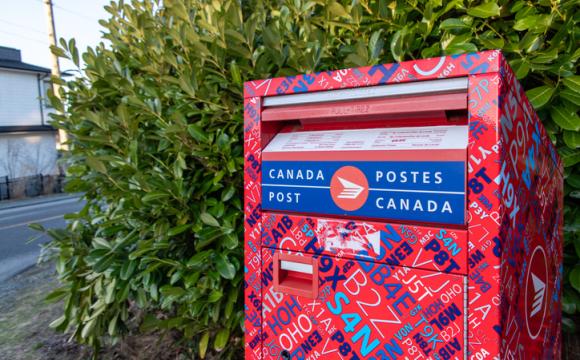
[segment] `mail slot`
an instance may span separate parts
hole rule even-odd
[[[563,181],[562,163],[547,134],[500,51],[485,52],[247,82],[244,95],[245,327],[245,359],[413,359],[560,358],[560,348]]]

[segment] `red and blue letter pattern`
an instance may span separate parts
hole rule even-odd
[[[245,123],[245,359],[524,359],[560,359],[563,196],[561,162],[538,118],[500,51],[477,53],[256,81],[246,82],[244,107]],[[466,225],[458,226],[391,223],[261,211],[261,152],[270,138],[280,131],[279,124],[261,122],[262,98],[268,96],[399,83],[453,77],[468,77],[468,124]],[[277,252],[311,258],[318,271],[318,292],[315,298],[287,294],[274,290],[274,256]]]

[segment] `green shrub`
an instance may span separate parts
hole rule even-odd
[[[49,297],[64,300],[64,316],[54,322],[56,329],[72,331],[76,340],[96,346],[106,334],[115,339],[124,334],[137,311],[144,314],[140,330],[177,331],[182,340],[177,345],[183,353],[204,356],[207,351],[220,351],[222,357],[232,357],[243,344],[242,181],[243,126],[242,81],[247,80],[497,48],[502,48],[531,98],[566,165],[566,201],[564,311],[571,315],[579,309],[580,271],[580,211],[577,206],[580,195],[580,120],[577,113],[580,100],[580,78],[577,74],[579,15],[573,1],[493,1],[485,3],[469,1],[335,1],[267,0],[240,1],[146,0],[114,3],[107,7],[112,18],[101,22],[107,42],[80,55],[72,40],[52,50],[76,63],[85,75],[63,83],[62,102],[51,95],[52,104],[64,114],[55,116],[55,124],[70,134],[68,191],[84,191],[87,204],[79,214],[69,215],[70,225],[64,230],[50,232],[54,239],[49,246],[57,251],[57,269],[64,286]]]

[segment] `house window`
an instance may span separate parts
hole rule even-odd
[[[48,100],[47,92],[51,87],[52,85],[48,76],[46,79],[42,81],[42,85],[43,89],[42,90],[43,98],[42,100],[45,108],[48,109],[54,109],[50,103],[49,98]]]

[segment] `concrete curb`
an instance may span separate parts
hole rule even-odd
[[[70,194],[67,193],[63,194],[57,194],[47,195],[31,198],[4,201],[0,202],[0,210],[12,209],[17,208],[47,203],[64,200],[78,198],[83,195],[80,193],[76,193]]]

